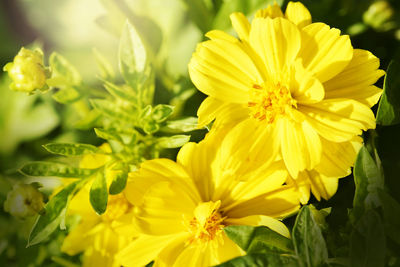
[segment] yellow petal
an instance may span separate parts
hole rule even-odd
[[[299,172],[298,176],[295,180],[294,178],[289,176],[287,180],[286,179],[286,184],[290,186],[293,186],[299,194],[300,196],[300,201],[303,205],[307,204],[310,197],[310,185],[308,173],[307,171],[301,171],[303,172]]]
[[[213,254],[213,260],[212,264],[213,266],[227,261],[237,257],[245,255],[246,253],[224,233],[222,233],[222,241],[223,239],[222,245],[217,246],[215,250],[212,250]]]
[[[353,56],[353,50],[349,36],[346,35],[340,36],[340,30],[332,28],[332,29],[327,25],[323,23],[314,23],[307,26],[302,29],[302,45],[301,50],[299,53],[299,57],[303,59],[303,66],[322,82],[324,82],[332,78],[341,72],[349,63]]]
[[[234,37],[228,34],[223,31],[219,30],[211,30],[205,34],[206,37],[212,40],[223,40],[228,41],[234,43],[238,42],[238,40]]]
[[[322,198],[321,197],[327,200],[335,194],[337,190],[338,186],[338,178],[333,178],[327,177],[315,171],[309,171],[308,173],[310,178],[311,188],[313,194],[316,198],[318,201]]]
[[[230,15],[231,22],[234,29],[237,33],[239,38],[243,41],[248,41],[249,37],[249,34],[251,26],[248,20],[244,14],[240,12],[235,12]]]
[[[287,20],[282,18],[271,19],[269,18],[255,18],[252,22],[250,34],[250,44],[264,62],[264,66],[267,70],[274,83],[280,82],[282,72],[293,63],[300,49],[300,35],[299,31],[295,25]]]
[[[182,252],[186,246],[187,238],[189,237],[185,236],[180,237],[182,238],[176,238],[161,251],[155,260],[153,267],[169,267],[173,266],[175,262],[178,257]]]
[[[361,135],[362,130],[373,129],[375,128],[375,118],[373,112],[366,106],[356,101],[347,99],[327,99],[315,104],[305,105],[298,106],[298,109],[304,114],[311,125],[322,137],[334,142],[342,142],[351,140],[355,135]]]
[[[281,148],[282,156],[288,170],[292,177],[296,178],[299,172],[308,169],[314,168],[320,161],[322,151],[319,137],[317,133],[308,122],[304,121],[302,123],[298,123],[286,117],[284,117],[278,120],[278,126],[280,131],[281,141]]]
[[[251,216],[250,216],[239,218],[232,219],[230,218],[226,220],[226,223],[230,225],[239,225],[260,226],[266,226],[272,230],[284,236],[289,237],[290,237],[290,235],[289,231],[285,225],[286,224],[284,224],[278,220],[268,216],[260,215],[253,215]]]
[[[325,83],[324,84],[326,92],[326,98],[347,98],[356,100],[370,107],[376,104],[382,92],[382,90],[372,85],[381,77],[386,73],[382,70],[378,69],[380,64],[379,59],[370,52],[365,50],[355,49],[353,57],[348,66],[343,71],[333,78]]]
[[[311,15],[308,9],[300,2],[289,2],[286,9],[285,13],[285,17],[301,28],[310,24],[311,22]]]
[[[94,220],[90,220],[90,218],[86,218],[88,219],[83,222],[81,221],[76,227],[71,230],[64,240],[61,249],[61,251],[70,255],[74,255],[83,251],[88,247],[89,247],[92,242],[93,238],[86,236],[87,232],[91,229],[98,223],[98,219]]]
[[[182,239],[182,234],[177,235],[153,236],[146,235],[142,235],[133,241],[123,249],[115,256],[120,265],[131,267],[137,266],[140,267],[144,266],[154,260],[160,252],[172,242],[176,239]]]
[[[281,9],[279,5],[278,5],[275,1],[273,5],[268,5],[267,8],[256,11],[255,18],[272,18],[283,17],[283,14]]]

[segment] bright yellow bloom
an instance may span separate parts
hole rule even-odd
[[[277,4],[257,12],[251,24],[242,13],[235,13],[231,15],[232,24],[238,35],[239,39],[217,30],[209,32],[206,36],[212,39],[199,44],[189,65],[190,77],[198,89],[208,95],[198,110],[199,126],[203,126],[216,119],[213,127],[234,127],[232,131],[236,131],[237,138],[241,139],[241,146],[251,154],[257,154],[260,160],[268,164],[278,156],[282,158],[292,177],[297,178],[302,171],[322,170],[329,164],[322,160],[324,152],[335,164],[342,159],[329,156],[342,146],[347,146],[365,130],[375,128],[374,114],[370,109],[379,99],[382,90],[373,85],[385,72],[379,69],[379,59],[366,50],[353,49],[349,37],[323,23],[311,23],[311,16],[308,10],[300,3],[289,2],[285,15]],[[350,164],[344,169],[350,169]]]
[[[80,216],[80,221],[78,225],[70,231],[64,240],[61,250],[70,255],[74,255],[78,253],[84,252],[83,261],[83,266],[115,267],[119,266],[115,260],[115,254],[129,243],[137,235],[131,226],[133,214],[132,206],[125,196],[124,192],[117,195],[109,195],[106,212],[101,215],[96,214],[91,206],[89,199],[89,194],[92,181],[85,185],[72,200],[69,205],[68,214],[72,215],[76,214]],[[109,161],[109,156],[102,154],[97,154],[93,155],[85,155],[81,162],[81,167],[86,168],[97,168],[105,164]],[[110,153],[110,146],[107,144],[100,147],[105,151]],[[111,182],[110,176],[113,171],[106,171],[107,181]]]
[[[240,168],[236,168],[236,160],[246,161],[245,157],[233,159],[226,142],[220,143],[221,135],[212,131],[200,144],[188,143],[179,152],[176,163],[167,159],[156,159],[143,163],[139,171],[132,174],[126,189],[126,196],[135,206],[134,224],[142,234],[117,255],[122,266],[142,266],[154,260],[154,266],[211,266],[244,254],[242,250],[224,234],[223,227],[230,225],[265,225],[285,236],[289,236],[288,230],[278,219],[297,211],[299,206],[299,194],[294,187],[283,185],[288,176],[287,170],[282,162],[277,162],[268,167],[243,171],[250,163],[243,164]]]
[[[36,89],[40,90],[44,90],[48,88],[46,81],[50,74],[49,70],[44,66],[43,59],[43,54],[41,50],[37,49],[33,51],[22,47],[18,54],[15,56],[14,61],[9,63],[4,66],[3,70],[8,72],[9,76],[13,81],[10,86],[11,90],[20,91],[31,93]]]

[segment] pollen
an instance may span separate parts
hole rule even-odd
[[[265,121],[270,124],[273,123],[278,116],[284,115],[292,108],[296,108],[296,102],[291,96],[289,89],[285,86],[279,83],[275,84],[271,84],[263,85],[254,84],[250,92],[250,101],[248,102],[248,106],[250,110],[250,116],[260,121]]]
[[[127,200],[123,194],[120,194],[116,195],[109,195],[106,212],[101,216],[104,222],[105,221],[112,221],[119,218],[120,217],[125,214],[131,209],[131,205]]]
[[[220,238],[224,226],[223,222],[225,219],[218,210],[220,206],[221,201],[214,202],[210,201],[201,203],[197,206],[194,212],[194,217],[189,221],[185,223],[189,232],[191,236],[189,240],[189,243],[199,242],[206,243]]]

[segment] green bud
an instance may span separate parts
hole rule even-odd
[[[391,29],[395,27],[395,22],[391,19],[393,19],[394,12],[392,8],[388,2],[383,0],[379,0],[371,4],[368,9],[363,15],[363,19],[364,23],[379,31],[386,31]]]
[[[13,80],[10,86],[12,90],[25,92],[29,93],[33,93],[36,89],[44,91],[48,88],[46,81],[50,76],[49,70],[44,66],[43,59],[43,54],[41,50],[37,49],[33,51],[22,47],[21,49],[15,57],[13,62],[9,62],[4,66],[3,70],[8,72],[9,77]]]
[[[4,204],[4,210],[14,216],[20,218],[24,218],[35,215],[42,211],[44,207],[43,194],[39,191],[35,185],[31,184],[30,185],[24,184],[16,184],[11,191],[7,194],[7,198]]]

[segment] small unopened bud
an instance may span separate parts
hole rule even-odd
[[[10,192],[8,193],[6,201],[4,203],[4,210],[14,216],[19,218],[23,218],[35,215],[42,211],[44,207],[43,194],[39,191],[35,185],[20,184],[16,184]]]
[[[21,49],[15,57],[13,62],[9,62],[4,66],[3,70],[8,72],[9,77],[13,80],[10,86],[12,90],[25,92],[29,93],[33,93],[34,89],[45,91],[48,87],[46,81],[50,76],[50,71],[44,66],[43,59],[43,54],[41,50],[37,49],[33,51],[22,47]]]
[[[363,19],[364,23],[379,31],[387,31],[393,29],[396,25],[394,21],[393,22],[394,11],[390,4],[386,1],[382,0],[379,0],[370,5],[367,11],[363,15]]]

